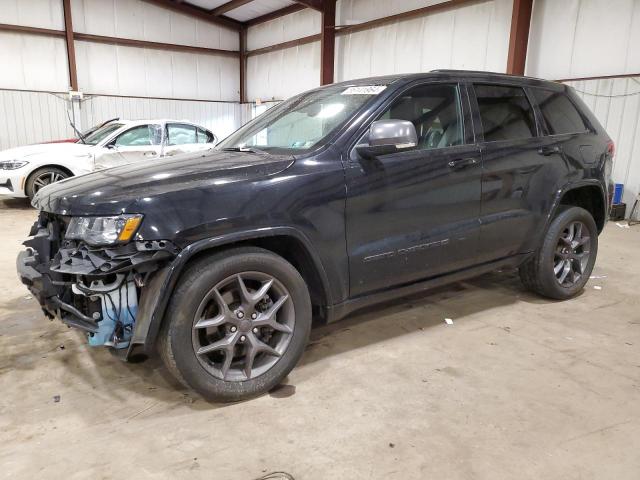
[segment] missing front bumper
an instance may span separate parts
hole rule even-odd
[[[41,217],[32,230],[32,238],[24,242],[28,249],[19,253],[16,263],[19,278],[39,302],[45,315],[50,318],[57,318],[69,326],[86,331],[91,346],[106,346],[127,351],[125,357],[131,354],[133,344],[145,344],[152,308],[157,302],[159,283],[157,278],[164,265],[168,263],[175,257],[177,250],[169,241],[141,241],[112,247],[96,248],[80,243],[64,239],[59,227],[48,222],[43,222]],[[139,304],[147,305],[141,312]]]

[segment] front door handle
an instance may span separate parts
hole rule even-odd
[[[558,146],[547,146],[543,147],[540,147],[537,152],[541,155],[545,156],[549,156],[549,155],[561,153],[561,148]]]
[[[456,170],[460,169],[477,164],[478,160],[474,158],[461,158],[463,159],[459,159],[453,160],[448,162],[448,166],[452,169]]]
[[[157,155],[157,153],[155,152],[145,152],[144,155],[146,157],[153,157]]]

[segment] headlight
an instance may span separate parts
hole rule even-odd
[[[116,243],[123,243],[129,241],[134,235],[138,229],[142,221],[143,215],[119,215],[121,216],[97,217],[72,217],[65,234],[65,238],[70,239],[82,240],[91,245],[98,246],[112,245]]]
[[[9,160],[7,161],[0,161],[0,169],[5,170],[13,170],[18,169],[28,164],[29,162],[27,161]]]

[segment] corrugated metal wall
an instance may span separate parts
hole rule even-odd
[[[640,0],[536,0],[534,5],[526,69],[526,75],[552,79],[640,74]],[[625,184],[624,200],[630,207],[640,190],[640,76],[634,77],[567,82],[578,90],[581,96],[594,112],[616,143],[617,150],[613,174],[615,182]]]
[[[488,0],[483,2],[466,5],[408,20],[398,21],[394,23],[337,38],[336,49],[336,80],[344,80],[385,74],[422,72],[440,68],[448,68],[504,71],[507,59],[512,0]],[[441,2],[412,0],[405,2],[342,0],[338,7],[338,24],[356,23]]]
[[[188,120],[207,127],[221,139],[227,136],[251,118],[251,106],[237,103],[221,102],[191,101],[105,96],[89,96],[82,101],[79,109],[80,117],[75,120],[79,128],[84,129],[112,118],[119,117],[124,119],[169,118],[181,120]],[[55,94],[43,92],[0,90],[0,150],[29,144],[75,137],[74,133],[69,125],[67,113],[70,104],[66,93]]]
[[[336,43],[335,77],[337,81],[395,73],[427,71],[438,68],[456,68],[504,71],[507,58],[512,0],[488,0],[408,20],[403,20],[381,27],[338,37]],[[319,85],[320,65],[320,44],[315,43],[250,57],[247,71],[248,83],[247,90],[249,99],[282,99]],[[320,14],[309,9],[248,29],[248,49],[253,49],[314,34],[320,33]],[[340,0],[337,5],[337,25],[354,24],[438,3],[443,0],[409,0],[401,2],[390,2],[386,0]]]
[[[191,121],[209,128],[219,139],[223,139],[242,125],[242,109],[240,103],[212,102],[152,99],[144,98],[130,98],[103,96],[93,96],[82,101],[81,114],[84,125],[93,125],[111,118],[118,117],[129,119],[166,118]]]
[[[247,63],[247,98],[251,100],[259,99],[266,100],[274,99],[281,100],[301,92],[318,86],[320,73],[320,46],[319,41],[309,44],[287,49],[249,57]],[[279,43],[320,33],[321,14],[311,9],[307,9],[249,28],[247,35],[247,50],[252,50]]]
[[[0,90],[0,149],[4,150],[8,148],[58,139],[70,138],[74,136],[73,130],[68,125],[67,115],[68,101],[65,100],[66,94],[55,94],[43,92],[35,92]]]
[[[566,82],[573,87],[598,118],[616,144],[616,152],[613,173],[614,182],[626,184],[623,200],[628,206],[627,213],[629,213],[635,199],[640,192],[640,76],[637,77]]]
[[[153,50],[143,48],[76,41],[76,54],[79,88],[82,92],[94,94],[180,98],[200,100],[239,101],[239,59],[222,55]],[[239,50],[239,36],[236,31],[225,28],[139,0],[71,0],[74,31],[78,32],[217,49]],[[68,91],[69,85],[65,40],[61,38],[13,32],[0,32],[0,64],[5,66],[0,77],[0,88],[42,91]],[[0,7],[0,23],[31,26],[60,30],[64,29],[62,0],[2,0]]]
[[[75,123],[82,129],[116,116],[131,119],[168,117],[193,121],[209,128],[223,138],[242,124],[242,108],[239,103],[239,59],[220,55],[167,51],[75,41],[79,87],[86,95]],[[0,64],[5,67],[0,78],[0,150],[26,144],[72,137],[74,133],[69,126],[66,112],[69,106],[66,94],[49,92],[67,92],[69,88],[66,46],[63,38],[0,31]],[[139,0],[70,0],[75,32],[238,51],[240,38],[237,32]],[[0,23],[64,30],[62,0],[0,0]]]
[[[528,75],[551,79],[563,79],[640,73],[640,0],[536,0],[534,4],[526,69]]]

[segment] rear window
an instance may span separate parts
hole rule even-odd
[[[475,89],[484,136],[486,142],[525,139],[537,136],[535,119],[532,107],[523,89],[518,87],[511,87],[492,85],[474,85]]]
[[[532,88],[532,90],[548,128],[550,134],[554,135],[556,134],[577,133],[586,131],[587,128],[580,114],[576,108],[566,95],[562,92],[555,92],[538,88]]]

